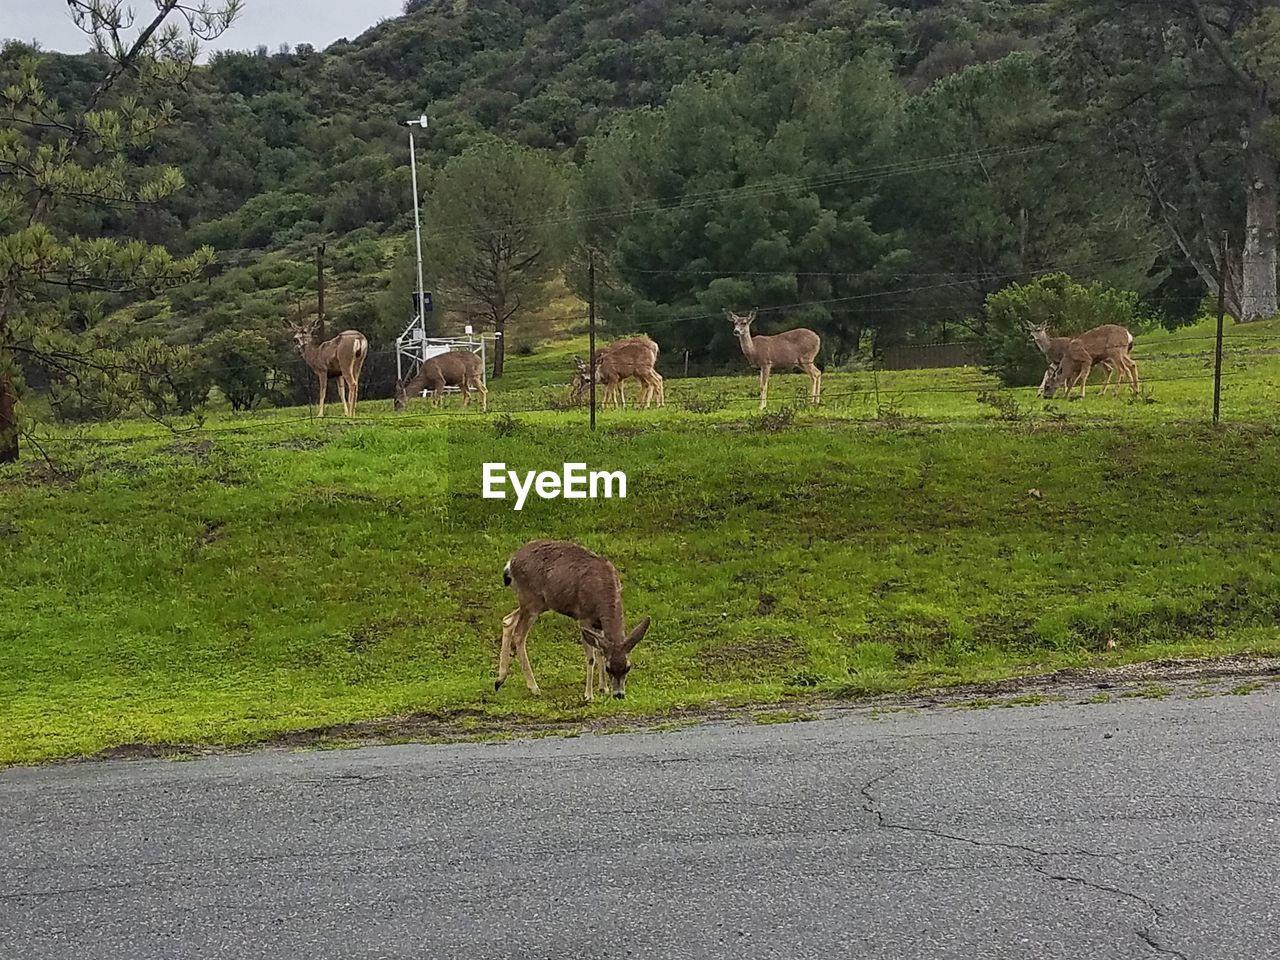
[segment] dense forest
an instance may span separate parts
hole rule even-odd
[[[400,16],[325,49],[214,52],[207,62],[158,83],[155,70],[114,76],[107,103],[98,97],[115,70],[109,43],[94,54],[47,54],[15,40],[0,50],[0,229],[19,237],[35,195],[50,197],[37,163],[87,110],[108,108],[127,134],[101,166],[136,187],[152,170],[178,177],[164,189],[124,194],[72,189],[61,202],[33,201],[54,237],[143,243],[166,249],[184,269],[157,269],[144,282],[72,283],[55,268],[32,270],[30,250],[0,246],[0,348],[19,384],[52,398],[52,413],[71,418],[122,412],[139,363],[163,370],[160,409],[190,408],[220,372],[227,390],[282,400],[305,397],[305,379],[280,323],[316,312],[316,248],[323,244],[329,285],[326,324],[363,329],[376,345],[371,390],[390,390],[389,360],[383,349],[408,320],[412,287],[412,195],[405,121],[426,111],[430,127],[417,136],[428,272],[440,327],[466,318],[504,331],[546,330],[549,302],[561,284],[584,296],[590,250],[605,324],[620,330],[645,328],[671,350],[722,363],[734,354],[722,310],[757,305],[770,317],[819,329],[836,364],[896,342],[988,335],[987,297],[1012,284],[1056,273],[1133,293],[1133,311],[1150,322],[1184,322],[1224,275],[1232,314],[1245,320],[1274,314],[1277,193],[1270,77],[1279,69],[1280,13],[1245,2],[1110,3],[1099,0],[410,0]],[[111,356],[90,374],[73,372],[88,355]]]

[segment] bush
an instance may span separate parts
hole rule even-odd
[[[272,367],[273,353],[271,344],[261,335],[247,330],[225,330],[210,339],[205,345],[205,355],[209,364],[212,380],[224,394],[235,410],[248,410],[265,395]]]
[[[1047,325],[1050,336],[1070,336],[1109,322],[1132,328],[1135,322],[1138,298],[1136,293],[1109,288],[1098,282],[1080,284],[1062,272],[1044,276],[1025,284],[1014,284],[988,297],[985,305],[986,329],[982,344],[985,370],[994,374],[1008,387],[1038,384],[1045,370],[1044,358],[1024,328],[1027,323]]]

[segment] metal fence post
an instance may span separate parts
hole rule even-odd
[[[1220,262],[1218,292],[1214,374],[1213,409],[1213,424],[1219,425],[1224,316],[1225,312],[1225,281],[1228,268],[1227,253],[1227,233],[1223,230],[1220,241]]]

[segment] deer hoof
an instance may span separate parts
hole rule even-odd
[[[504,681],[500,679],[494,681],[494,687],[495,691],[500,689],[504,682]]]

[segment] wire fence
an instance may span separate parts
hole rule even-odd
[[[769,410],[812,411],[813,415],[848,421],[912,421],[941,427],[1041,416],[1060,419],[1072,408],[1062,401],[1046,402],[1037,415],[1033,388],[1005,389],[975,367],[963,368],[940,382],[921,382],[931,369],[921,366],[892,370],[876,365],[861,370],[828,371],[820,405],[811,408],[796,381],[772,380]],[[45,449],[72,447],[119,448],[149,442],[254,439],[274,431],[290,432],[302,423],[339,430],[352,427],[411,428],[430,421],[447,422],[457,418],[488,419],[517,415],[562,414],[586,430],[589,411],[585,403],[570,404],[568,376],[565,383],[519,388],[504,398],[500,380],[489,393],[489,413],[481,414],[477,397],[466,410],[456,398],[437,408],[427,400],[416,400],[408,410],[317,418],[314,406],[303,415],[281,408],[243,413],[242,422],[156,424],[153,429],[112,438],[93,433],[93,427],[56,433],[45,431],[28,433],[27,439]],[[671,422],[669,414],[685,418],[719,414],[735,420],[756,417],[759,399],[755,376],[691,376],[671,378],[666,391],[667,417],[649,423]],[[1135,360],[1148,362],[1202,360],[1205,367],[1197,372],[1156,373],[1141,376],[1141,393],[1134,397],[1126,384],[1116,385],[1114,402],[1159,402],[1166,385],[1201,384],[1195,399],[1178,410],[1201,414],[1190,419],[1208,420],[1212,402],[1214,349],[1193,352],[1134,354]],[[1240,349],[1223,353],[1227,360],[1280,357],[1280,334],[1231,338],[1273,345],[1270,349]],[[619,417],[615,410],[600,409],[600,423],[608,430],[612,422],[633,429],[657,411],[633,413],[640,405],[632,388],[631,413]],[[1230,387],[1260,382],[1254,370],[1234,369],[1222,372],[1222,382]],[[1124,407],[1107,407],[1072,416],[1072,420],[1114,422]],[[1179,340],[1204,342],[1204,336],[1164,339],[1162,347]],[[969,397],[964,412],[955,412],[954,398]],[[931,344],[920,349],[954,346]],[[1005,402],[991,400],[1004,395]]]

